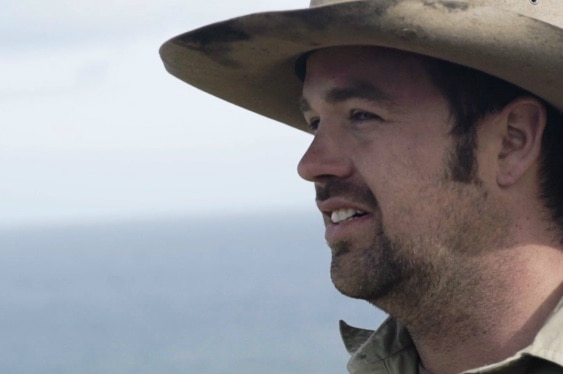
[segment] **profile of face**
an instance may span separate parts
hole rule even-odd
[[[389,49],[370,47],[336,47],[315,51],[308,57],[301,104],[305,119],[314,132],[314,139],[298,165],[299,176],[315,184],[317,202],[326,226],[325,238],[332,250],[331,276],[334,284],[344,295],[367,300],[380,306],[397,297],[411,298],[444,290],[464,274],[463,268],[470,266],[472,257],[488,245],[496,235],[498,212],[491,212],[485,187],[477,181],[466,183],[455,181],[451,176],[451,166],[455,159],[455,142],[450,134],[452,119],[446,99],[432,83],[418,56]]]

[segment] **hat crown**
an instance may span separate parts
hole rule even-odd
[[[453,3],[464,3],[473,6],[485,6],[508,10],[526,15],[559,27],[563,27],[563,0],[426,0],[425,3],[431,3],[449,5]],[[362,1],[381,2],[390,0],[310,0],[310,8],[316,7],[349,2]],[[421,2],[421,0],[417,0],[413,2]]]

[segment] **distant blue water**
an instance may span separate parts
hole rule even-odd
[[[180,219],[101,225],[0,231],[0,374],[41,373],[199,373],[203,374],[228,373],[344,373],[347,356],[338,333],[338,319],[367,328],[375,328],[385,316],[366,303],[346,298],[333,289],[328,272],[330,254],[323,241],[320,219],[314,215],[272,215],[210,219]]]

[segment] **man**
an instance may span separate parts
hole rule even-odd
[[[317,203],[326,223],[326,239],[332,251],[331,279],[344,295],[367,300],[392,316],[376,333],[341,325],[345,345],[352,355],[348,368],[351,373],[563,373],[563,147],[563,2],[556,0],[414,0],[342,1],[314,1],[307,10],[250,15],[205,27],[174,38],[160,49],[167,69],[182,80],[241,106],[314,134],[312,143],[298,166],[299,175],[315,184]]]

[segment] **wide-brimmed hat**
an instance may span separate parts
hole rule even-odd
[[[252,14],[209,25],[175,37],[161,46],[160,53],[166,68],[172,75],[204,91],[252,111],[302,130],[307,129],[298,105],[302,84],[295,73],[295,63],[304,53],[325,47],[349,45],[366,45],[387,47],[430,56],[467,66],[501,78],[525,89],[544,99],[563,112],[563,0],[351,0],[312,0],[308,9]]]

